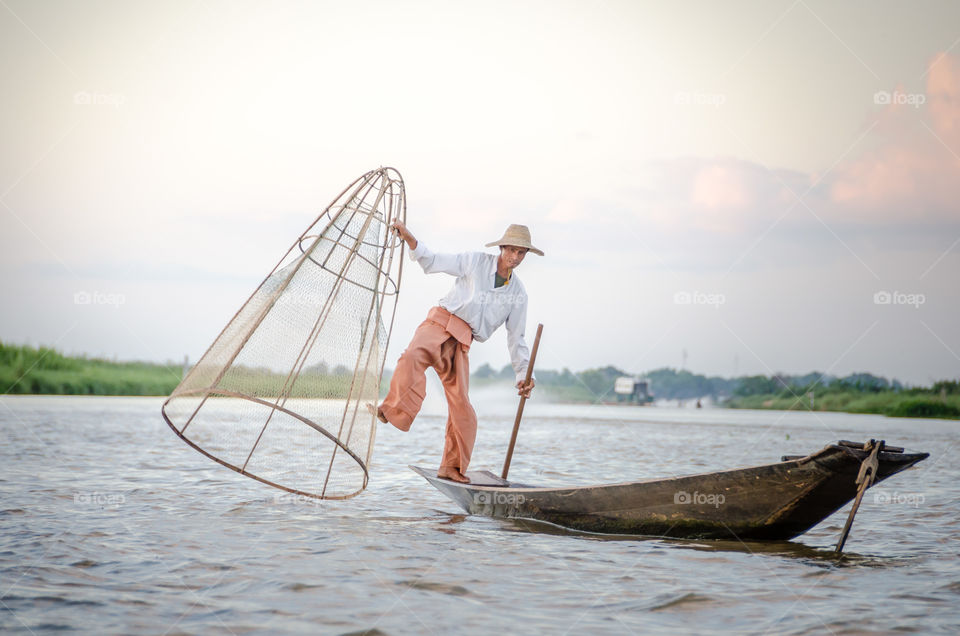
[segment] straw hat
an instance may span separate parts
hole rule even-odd
[[[533,253],[543,256],[544,252],[535,247],[531,243],[531,236],[528,227],[524,225],[515,224],[511,224],[504,233],[503,237],[496,241],[486,244],[486,247],[501,246],[513,246],[526,248]]]

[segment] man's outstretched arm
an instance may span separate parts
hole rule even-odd
[[[416,239],[402,221],[396,220],[391,224],[391,228],[405,241],[410,249],[410,255],[413,260],[417,261],[427,274],[441,272],[456,276],[462,276],[468,271],[472,257],[470,253],[456,254],[436,254],[432,252],[421,242]]]

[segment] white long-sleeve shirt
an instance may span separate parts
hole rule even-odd
[[[475,341],[485,342],[500,325],[506,324],[509,354],[517,383],[525,380],[530,355],[524,337],[527,314],[527,295],[523,284],[513,272],[508,283],[498,288],[494,287],[498,256],[492,254],[477,252],[453,254],[435,254],[428,249],[422,241],[418,240],[417,248],[410,252],[411,259],[416,261],[427,274],[443,272],[457,277],[453,287],[439,302],[440,306],[465,321],[471,327]]]

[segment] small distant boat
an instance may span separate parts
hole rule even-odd
[[[603,485],[561,488],[538,487],[507,481],[488,471],[467,472],[471,482],[464,484],[436,477],[436,472],[414,466],[410,467],[470,514],[545,522],[573,530],[604,534],[660,536],[664,537],[757,540],[788,540],[805,532],[857,497],[860,468],[872,459],[869,445],[841,440],[807,456],[784,456],[782,462],[754,467],[680,477]],[[927,458],[929,453],[911,453],[881,444],[881,450],[872,454],[876,459],[875,484]]]

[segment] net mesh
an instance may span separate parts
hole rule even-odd
[[[229,323],[161,407],[166,422],[187,443],[208,457],[242,474],[281,489],[312,497],[337,499],[355,496],[367,486],[377,422],[366,406],[378,402],[383,367],[396,309],[402,266],[403,242],[387,229],[394,219],[406,221],[403,178],[392,168],[382,168],[363,175],[344,190],[303,233]]]

